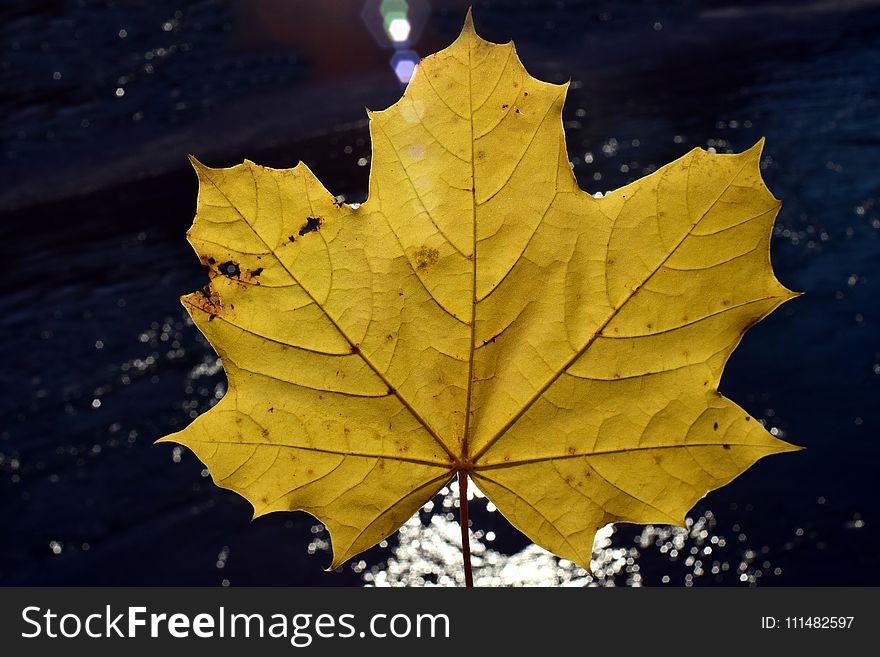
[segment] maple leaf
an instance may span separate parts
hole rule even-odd
[[[369,112],[373,153],[368,200],[358,208],[338,203],[302,162],[293,169],[269,169],[249,162],[218,170],[193,161],[199,180],[198,209],[188,238],[211,274],[209,288],[181,298],[196,324],[220,354],[230,389],[216,406],[167,439],[187,446],[207,465],[216,483],[248,498],[256,515],[302,509],[324,522],[332,538],[333,568],[391,534],[456,475],[472,478],[505,517],[538,545],[588,568],[595,530],[612,521],[679,524],[698,498],[736,477],[764,455],[798,449],[774,437],[717,389],[724,364],[748,328],[794,294],[775,279],[768,256],[771,227],[780,204],[761,181],[760,144],[738,155],[717,155],[698,149],[630,185],[597,199],[579,189],[569,165],[560,115],[567,86],[545,83],[527,75],[511,44],[492,44],[475,35],[470,18],[452,46],[421,61],[401,100],[384,111]]]

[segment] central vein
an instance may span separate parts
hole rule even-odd
[[[470,345],[468,363],[468,377],[465,410],[465,421],[462,442],[462,463],[458,464],[460,468],[466,469],[470,468],[468,443],[470,428],[474,373],[475,339],[477,292],[477,277],[476,192],[475,176],[473,94],[472,77],[472,38],[468,37],[468,98],[469,106],[468,110],[470,133],[470,142],[472,229],[473,244],[471,257],[472,261],[472,288],[470,334]]]

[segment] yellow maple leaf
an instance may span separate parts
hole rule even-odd
[[[167,439],[188,446],[208,467],[216,483],[248,498],[257,516],[275,511],[304,510],[320,519],[332,535],[333,568],[391,534],[453,477],[469,475],[509,521],[538,545],[588,568],[596,529],[612,521],[682,524],[684,515],[705,492],[724,485],[765,455],[797,449],[774,436],[717,390],[724,363],[748,328],[794,294],[776,280],[768,257],[771,228],[779,206],[759,175],[760,144],[739,155],[715,155],[698,148],[656,172],[597,200],[578,188],[569,165],[560,115],[567,87],[538,81],[526,73],[511,44],[494,45],[475,35],[470,18],[452,46],[421,61],[400,102],[369,116],[373,151],[368,200],[358,208],[338,203],[303,163],[290,170],[245,164],[216,170],[193,161],[200,182],[197,215],[187,237],[211,273],[210,287],[181,300],[222,359],[230,388],[219,404]]]

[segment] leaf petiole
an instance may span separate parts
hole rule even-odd
[[[469,541],[468,499],[467,494],[467,488],[468,478],[467,473],[463,471],[458,471],[459,497],[459,506],[462,546],[462,550],[464,563],[465,585],[467,588],[473,587],[473,579]]]

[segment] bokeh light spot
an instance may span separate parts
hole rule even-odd
[[[403,84],[409,83],[414,73],[416,66],[420,60],[418,54],[410,50],[402,50],[395,53],[391,60],[391,66],[399,81]]]
[[[399,43],[407,41],[411,31],[411,27],[408,18],[394,18],[389,24],[387,30],[390,37],[394,42]]]

